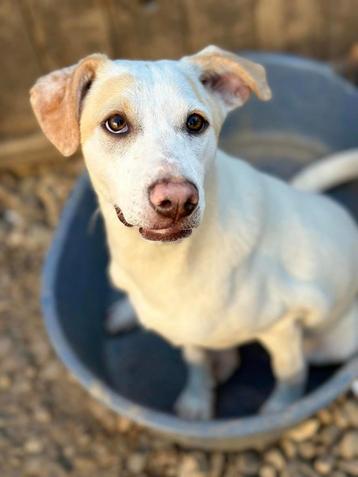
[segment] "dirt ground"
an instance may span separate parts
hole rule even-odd
[[[358,402],[349,393],[292,431],[262,453],[251,451],[236,453],[185,451],[116,415],[99,404],[77,384],[54,355],[43,327],[39,302],[40,276],[43,259],[65,199],[82,167],[78,162],[66,162],[56,166],[44,167],[22,176],[8,173],[0,175],[0,467],[0,477],[146,477],[243,477],[248,476],[271,477],[313,477],[321,475],[331,477],[358,476]]]

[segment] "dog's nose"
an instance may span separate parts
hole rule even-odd
[[[177,220],[188,216],[193,213],[197,206],[199,201],[198,191],[195,185],[186,180],[172,180],[168,179],[155,182],[149,189],[149,200],[151,205],[159,215]]]

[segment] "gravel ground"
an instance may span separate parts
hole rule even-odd
[[[48,246],[63,203],[82,166],[77,162],[67,163],[40,169],[24,176],[5,174],[0,176],[0,435],[0,477],[125,477],[129,476],[144,477],[244,477],[248,476],[271,477],[313,477],[322,475],[332,477],[358,476],[358,401],[350,394],[340,397],[336,402],[283,437],[279,442],[260,453],[253,451],[233,453],[185,451],[114,414],[95,402],[71,377],[56,358],[48,342],[42,323],[39,302],[40,274],[44,253]]]

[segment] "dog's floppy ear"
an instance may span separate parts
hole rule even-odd
[[[222,102],[226,110],[231,110],[243,104],[249,97],[252,91],[256,94],[259,99],[266,101],[272,98],[271,90],[268,84],[264,67],[249,60],[224,50],[215,46],[208,46],[194,55],[185,57],[182,59],[195,65],[198,69],[200,80],[204,86],[213,92]]]
[[[39,78],[30,91],[30,101],[36,117],[44,133],[57,149],[65,156],[69,156],[75,153],[80,143],[80,133],[79,124],[81,104],[95,77],[96,72],[99,66],[108,60],[106,56],[101,54],[93,54],[81,60],[78,64],[55,71]]]

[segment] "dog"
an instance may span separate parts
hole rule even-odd
[[[127,293],[129,300],[114,305],[108,324],[111,331],[133,326],[135,314],[144,327],[157,333],[182,350],[188,369],[187,383],[174,406],[178,415],[186,419],[211,419],[214,408],[214,387],[218,379],[227,376],[236,363],[231,349],[256,339],[270,354],[276,385],[264,406],[263,412],[279,412],[303,395],[308,363],[341,362],[358,351],[358,228],[348,212],[328,198],[316,192],[320,189],[320,173],[326,166],[318,164],[298,179],[295,187],[255,169],[240,159],[231,157],[218,149],[218,140],[223,122],[230,111],[243,105],[253,92],[262,101],[270,100],[271,94],[264,67],[212,45],[197,53],[178,60],[142,61],[110,60],[103,54],[89,55],[76,65],[56,71],[40,78],[31,90],[31,104],[43,132],[64,156],[72,155],[81,144],[86,165],[104,218],[110,255],[109,274],[114,285]],[[219,356],[219,374],[215,377],[212,371],[213,357]],[[356,156],[348,176],[358,175],[358,161]],[[338,168],[344,169],[345,160]]]

